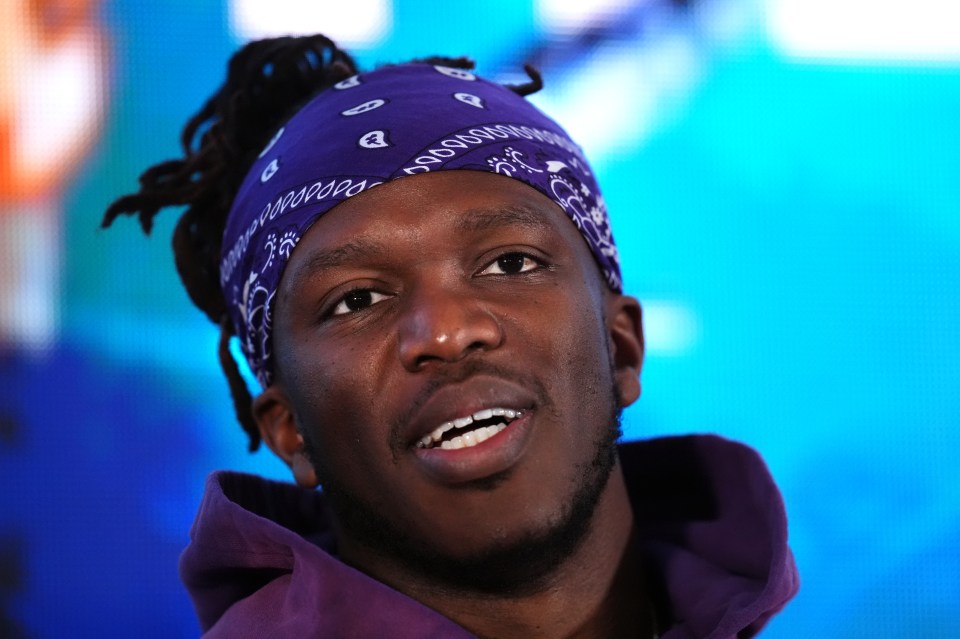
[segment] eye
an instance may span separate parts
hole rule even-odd
[[[376,291],[372,289],[354,289],[343,296],[333,309],[329,312],[331,316],[344,315],[361,311],[388,298],[388,295]]]
[[[510,275],[522,273],[534,270],[539,268],[543,265],[539,261],[526,254],[518,252],[510,252],[500,256],[479,273],[482,275]]]

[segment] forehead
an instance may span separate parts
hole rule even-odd
[[[404,242],[425,242],[442,236],[446,239],[459,239],[520,229],[530,232],[555,234],[587,262],[593,262],[589,249],[573,223],[557,204],[532,187],[509,177],[475,171],[445,171],[406,177],[375,187],[340,204],[314,223],[300,240],[290,259],[281,286],[298,279],[305,274],[340,264],[348,260],[359,261],[366,256],[389,254],[392,247]]]

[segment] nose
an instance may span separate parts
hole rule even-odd
[[[483,302],[474,295],[438,286],[418,290],[407,295],[400,320],[399,331],[399,356],[404,367],[411,372],[420,370],[432,363],[455,362],[475,351],[491,350],[503,344],[504,335],[500,321]]]

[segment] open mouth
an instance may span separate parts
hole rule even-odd
[[[434,430],[417,441],[416,447],[425,449],[440,448],[446,450],[451,450],[472,447],[487,440],[501,432],[513,421],[522,416],[522,411],[498,407],[480,410],[471,415],[458,418],[444,423]]]

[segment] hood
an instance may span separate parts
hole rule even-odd
[[[217,472],[209,476],[200,509],[190,533],[191,541],[180,558],[180,575],[193,600],[202,629],[207,637],[378,637],[456,639],[473,636],[438,613],[339,561],[335,556],[335,542],[326,505],[322,493],[241,473]]]
[[[782,500],[762,460],[752,449],[714,436],[688,436],[634,442],[621,446],[620,457],[631,498],[637,529],[646,550],[647,571],[663,639],[741,639],[753,636],[796,592],[799,580],[786,540],[786,521]],[[322,493],[241,473],[218,472],[211,475],[180,566],[181,577],[191,595],[203,630],[209,637],[315,636],[320,627],[328,637],[471,638],[467,631],[431,609],[337,560],[330,515]]]
[[[754,636],[798,591],[799,579],[792,553],[787,544],[787,522],[782,498],[763,460],[752,448],[715,436],[703,435],[662,438],[621,446],[620,457],[632,503],[637,530],[644,543],[650,583],[664,639],[743,639]]]

